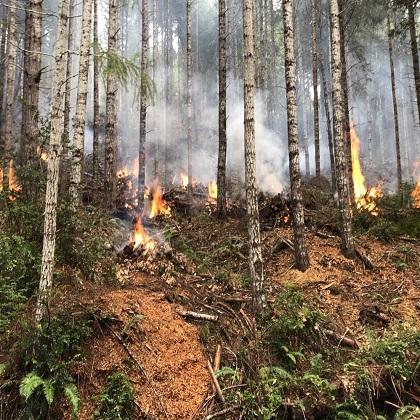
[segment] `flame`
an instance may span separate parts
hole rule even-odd
[[[21,192],[22,188],[21,184],[19,184],[15,175],[13,159],[9,161],[8,177],[9,189],[9,190],[12,194],[9,195],[9,199],[10,201],[14,201],[17,199],[16,198],[15,194]]]
[[[183,188],[187,188],[188,186],[188,175],[184,174],[186,173],[181,173],[180,176],[181,181],[181,185]]]
[[[48,155],[47,152],[43,151],[42,150],[39,144],[38,146],[37,144],[36,149],[36,153],[38,157],[39,155],[40,160],[45,161],[49,160],[48,159]]]
[[[362,171],[360,160],[360,148],[361,142],[352,123],[351,124],[350,130],[352,150],[351,152],[352,156],[353,179],[356,207],[360,210],[365,210],[373,215],[377,216],[378,212],[376,200],[383,196],[381,185],[381,183],[374,187],[367,188],[365,184],[365,178]]]
[[[140,217],[136,217],[134,225],[134,229],[130,239],[130,242],[133,246],[134,251],[141,247],[143,250],[143,254],[148,254],[153,252],[157,249],[157,244],[155,240],[151,238],[145,229],[143,225]]]
[[[150,213],[148,218],[154,218],[160,215],[165,216],[169,216],[171,213],[171,209],[165,201],[163,197],[163,192],[161,187],[157,181],[156,181],[154,186],[152,188],[152,195],[153,199],[152,200]]]
[[[420,161],[416,161],[415,165],[414,176],[417,177],[417,183],[414,189],[411,193],[412,204],[413,208],[420,208]]]
[[[3,190],[3,169],[0,165],[0,192],[4,191]]]
[[[217,200],[218,194],[217,182],[214,180],[208,184],[208,197],[209,201],[212,201]]]
[[[125,166],[125,167],[117,171],[116,175],[118,179],[120,179],[125,178],[129,176],[129,174],[127,166]]]

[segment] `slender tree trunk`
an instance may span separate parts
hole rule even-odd
[[[245,158],[245,176],[248,223],[249,251],[249,257],[250,271],[253,287],[254,310],[257,315],[265,305],[266,300],[261,245],[258,203],[256,181],[256,161],[255,138],[255,70],[253,14],[253,0],[243,0],[244,67],[244,126]]]
[[[338,0],[330,0],[331,26],[331,53],[332,57],[331,62],[332,86],[333,100],[334,134],[334,144],[336,168],[337,188],[342,227],[342,252],[348,258],[353,258],[355,254],[351,222],[352,216],[350,202],[348,196],[349,191],[348,184],[348,178],[346,173],[345,158],[343,139],[343,122],[344,118],[343,109],[343,94],[342,73],[344,70],[342,66],[340,33]]]
[[[25,31],[24,76],[24,90],[22,106],[22,133],[21,154],[24,161],[32,160],[36,155],[36,150],[38,134],[38,113],[39,87],[41,76],[41,56],[42,34],[42,0],[28,0],[28,6],[29,10],[26,11]]]
[[[169,124],[167,114],[168,114],[169,104],[170,91],[169,80],[169,60],[170,52],[169,54],[170,45],[172,38],[172,31],[169,27],[170,23],[169,12],[169,0],[164,0],[164,69],[164,158],[163,179],[163,183],[165,187],[168,185],[169,175],[168,171],[169,149],[168,135],[169,131]]]
[[[217,184],[218,195],[217,198],[217,212],[220,218],[226,218],[226,164],[227,154],[226,109],[226,90],[227,86],[226,77],[226,68],[227,64],[226,49],[226,4],[225,0],[219,0],[218,4],[219,6],[219,144],[218,161]]]
[[[69,16],[72,17],[68,19],[67,50],[66,77],[65,82],[64,114],[64,122],[63,147],[61,163],[61,176],[60,191],[63,193],[67,193],[68,189],[71,158],[72,157],[71,148],[70,127],[71,101],[72,97],[73,63],[73,55],[71,52],[74,47],[74,20],[75,4],[76,0],[69,0]]]
[[[106,200],[108,209],[113,210],[116,199],[116,179],[117,135],[117,105],[118,83],[116,75],[109,71],[107,78],[106,97],[106,121],[105,144],[105,188]],[[117,23],[118,17],[118,0],[109,0],[108,40],[108,55],[117,56],[117,47],[118,27]]]
[[[148,58],[149,27],[148,4],[148,0],[142,0],[142,40],[141,63],[141,77],[140,100],[140,125],[139,148],[139,165],[138,188],[138,208],[143,211],[144,203],[145,186],[146,178],[146,130],[147,108]]]
[[[188,191],[190,195],[192,191],[192,121],[193,116],[192,111],[192,72],[193,68],[192,55],[192,0],[186,0],[187,16],[187,85],[187,143],[188,151],[187,149],[188,181]]]
[[[100,106],[99,101],[99,47],[98,24],[98,0],[94,0],[93,6],[94,10],[93,15],[93,51],[94,55],[93,60],[93,128],[93,154],[92,158],[93,170],[93,182],[95,190],[99,187],[99,149],[100,147],[99,130]]]
[[[67,37],[67,25],[69,4],[69,0],[61,0],[58,27],[58,36],[55,53],[55,63],[53,81],[51,96],[52,100],[51,107],[51,122],[50,141],[48,155],[46,197],[44,219],[44,233],[40,284],[36,312],[36,322],[40,323],[44,320],[47,313],[49,295],[52,287],[55,252],[56,230],[56,218],[58,194],[60,159],[62,150],[63,118],[62,97],[65,78],[65,64],[67,56],[65,53]]]
[[[4,12],[5,16],[3,17],[2,24],[1,32],[0,55],[0,98],[0,125],[2,125],[3,119],[3,110],[5,77],[6,69],[6,64],[5,66],[6,61],[7,49],[6,50],[7,42],[7,30],[8,26],[7,19],[7,8],[3,7]],[[0,151],[2,147],[2,142],[0,139]],[[1,134],[1,126],[0,128],[0,136]]]
[[[6,103],[4,129],[4,147],[3,176],[4,190],[7,190],[9,186],[9,161],[12,160],[13,150],[13,121],[14,99],[15,78],[16,70],[17,35],[16,34],[16,0],[10,0],[9,5],[9,15],[8,52],[7,70],[6,77]]]
[[[293,3],[293,0],[283,0],[283,22],[284,32],[285,66],[286,91],[287,101],[288,140],[289,156],[289,167],[291,186],[291,201],[293,224],[294,237],[295,265],[301,271],[306,271],[309,265],[309,259],[304,240],[304,231],[305,227],[304,212],[302,201],[301,182],[299,153],[298,134],[297,112],[296,91],[296,67],[294,47]]]
[[[372,105],[372,101],[370,97],[368,95],[367,101],[368,121],[368,166],[372,168],[373,158],[372,142],[373,140],[373,120]]]
[[[322,84],[322,90],[326,119],[327,133],[329,149],[330,161],[331,173],[332,191],[335,192],[337,187],[336,186],[336,171],[335,167],[334,144],[331,122],[331,115],[329,106],[328,91],[324,68],[322,61],[321,59],[319,62],[321,74]]]
[[[395,134],[395,139],[397,167],[398,193],[399,195],[400,205],[404,204],[403,203],[403,197],[402,174],[400,142],[399,124],[398,107],[396,91],[395,73],[393,53],[393,40],[394,34],[391,27],[390,19],[388,15],[387,19],[388,31],[388,41],[389,55],[390,65],[391,85],[393,105],[394,126]]]
[[[419,57],[417,43],[416,25],[415,18],[415,13],[413,3],[412,1],[408,1],[407,3],[409,22],[411,50],[412,54],[413,68],[415,84],[416,91],[417,107],[418,114],[417,112],[418,123],[420,123],[420,80]]]
[[[347,170],[347,174],[348,180],[347,184],[349,189],[349,197],[350,203],[353,203],[355,199],[354,194],[353,174],[352,157],[352,151],[350,131],[349,99],[348,94],[347,65],[345,42],[346,43],[345,33],[343,0],[338,0],[340,10],[339,17],[340,39],[340,50],[342,63],[341,67],[342,71],[341,77],[344,119],[343,118],[344,130],[344,148]]]
[[[157,12],[157,0],[153,0],[153,83],[156,84],[157,82],[157,77],[158,55],[159,51],[158,40],[158,35]],[[158,120],[158,116],[155,108],[153,114],[153,120],[154,142],[154,178],[157,179],[159,178],[159,143],[158,128],[157,124]]]
[[[75,212],[80,203],[82,172],[84,153],[85,120],[88,86],[89,60],[91,40],[92,20],[92,0],[84,0],[83,5],[83,12],[80,51],[77,98],[76,109],[73,128],[74,135],[73,139],[72,158],[72,163],[70,177],[70,191],[69,189],[71,211]]]
[[[315,158],[316,177],[319,179],[321,175],[320,152],[320,139],[319,116],[318,82],[318,11],[317,0],[312,0],[312,65],[313,87],[313,93],[314,97],[313,102],[314,134]]]

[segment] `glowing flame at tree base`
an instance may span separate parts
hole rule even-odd
[[[360,157],[360,150],[361,142],[357,134],[353,124],[351,124],[350,131],[352,151],[351,149],[352,158],[353,176],[353,181],[355,197],[355,201],[357,209],[366,211],[376,216],[378,215],[377,199],[383,196],[381,185],[381,183],[374,187],[367,188],[365,184],[365,178],[362,172]]]
[[[217,183],[214,179],[213,181],[209,183],[208,188],[208,201],[210,202],[214,202],[217,200],[218,194],[218,190]]]
[[[420,209],[420,161],[416,161],[415,164],[414,176],[417,180],[417,183],[414,189],[411,193],[412,206],[415,208]]]
[[[130,241],[133,251],[141,250],[144,255],[152,254],[156,251],[157,247],[157,242],[153,239],[149,235],[144,227],[140,217],[136,217],[134,224],[134,229],[131,235]]]

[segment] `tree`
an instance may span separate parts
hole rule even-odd
[[[342,72],[345,71],[342,67],[340,30],[339,21],[339,11],[338,0],[330,0],[331,41],[331,63],[332,85],[333,107],[334,131],[334,143],[336,171],[338,199],[341,218],[342,230],[341,234],[342,242],[341,248],[344,255],[348,258],[353,258],[355,254],[351,220],[352,218],[349,197],[348,180],[346,171],[345,160],[343,128],[344,115],[343,110],[343,95]]]
[[[98,25],[98,0],[94,0],[93,7],[94,10],[93,15],[93,51],[94,55],[93,60],[93,149],[92,153],[93,175],[93,184],[96,189],[99,185],[99,141],[100,143],[99,134],[99,114],[100,110],[99,97],[99,48]]]
[[[420,124],[420,80],[419,57],[417,43],[416,25],[415,16],[415,6],[413,0],[407,0],[408,18],[409,27],[410,33],[410,41],[412,55],[413,69],[415,83],[417,104],[418,113],[417,115],[418,121]]]
[[[319,116],[318,82],[318,9],[317,0],[311,0],[312,2],[311,8],[312,14],[312,61],[313,95],[313,104],[314,132],[315,158],[316,176],[319,180],[321,174],[320,153],[320,139]]]
[[[1,73],[0,82],[0,123],[4,122],[3,121],[3,110],[4,88],[4,75],[6,68],[6,59],[5,59],[7,52],[6,48],[7,44],[7,26],[8,28],[7,19],[7,10],[5,6],[3,6],[4,14],[1,24],[1,31],[0,54],[0,75]],[[2,147],[1,141],[0,143],[0,147]],[[1,127],[0,130],[1,133]],[[0,164],[1,167],[1,161]]]
[[[227,154],[226,109],[226,87],[227,89],[226,74],[227,59],[226,54],[226,4],[225,0],[219,0],[218,7],[219,5],[219,147],[218,156],[217,189],[218,193],[217,198],[217,212],[220,218],[226,217],[226,158]]]
[[[388,44],[390,67],[391,88],[393,105],[394,129],[395,140],[397,167],[398,195],[399,194],[400,205],[404,204],[403,203],[403,195],[402,174],[401,159],[399,126],[398,105],[396,90],[395,74],[394,61],[393,43],[394,33],[391,27],[391,21],[389,15],[387,16],[388,38]]]
[[[15,79],[16,69],[16,48],[17,44],[16,27],[16,0],[11,0],[9,3],[9,26],[7,43],[8,43],[6,83],[6,105],[4,123],[4,132],[3,130],[4,142],[3,177],[4,189],[7,190],[9,186],[9,172],[8,168],[10,168],[9,162],[11,161],[13,152],[13,120],[14,98]]]
[[[62,95],[65,84],[65,76],[67,31],[69,0],[61,0],[59,10],[58,33],[55,54],[55,59],[53,81],[51,92],[51,127],[49,143],[45,208],[44,219],[44,230],[40,284],[36,312],[36,322],[41,323],[45,318],[47,312],[49,296],[52,285],[55,254],[56,230],[56,221],[59,177],[60,161],[62,149],[63,121]]]
[[[293,0],[283,0],[283,17],[285,60],[285,73],[286,85],[287,107],[289,162],[289,169],[291,185],[291,202],[293,223],[294,239],[295,261],[296,266],[299,270],[304,271],[309,267],[309,257],[304,242],[304,231],[305,227],[304,216],[304,212],[302,200],[300,166],[298,137],[297,110],[296,91],[296,65],[294,49]]]
[[[118,83],[116,75],[109,67],[107,70],[106,95],[106,120],[105,143],[105,189],[107,208],[113,209],[116,198],[116,166],[117,144],[117,103]],[[118,13],[118,0],[109,0],[108,35],[108,60],[111,60],[117,56],[117,47],[118,27],[117,23]]]
[[[146,129],[147,107],[147,83],[148,77],[147,73],[148,69],[148,53],[149,31],[148,0],[143,0],[142,5],[142,40],[141,63],[141,76],[140,99],[140,125],[139,148],[139,164],[138,187],[138,207],[141,211],[144,206],[145,183],[146,171],[146,157],[145,153],[146,143]]]
[[[192,55],[192,0],[186,0],[187,26],[186,31],[187,29],[187,146],[188,148],[187,153],[188,189],[188,193],[191,194],[192,190],[192,115],[192,72],[193,68]]]
[[[255,67],[254,44],[253,11],[253,0],[243,0],[243,32],[244,42],[243,46],[244,52],[244,133],[245,167],[245,181],[248,224],[249,257],[250,273],[253,286],[253,301],[255,314],[257,313],[265,306],[266,298],[264,288],[264,276],[260,234],[259,216],[256,181],[256,162],[255,139],[255,111],[254,107],[255,97]]]
[[[70,206],[72,211],[76,210],[80,203],[80,192],[82,177],[82,169],[84,153],[85,120],[88,84],[89,62],[89,56],[91,40],[92,16],[92,0],[84,0],[83,5],[82,30],[81,35],[80,52],[79,67],[77,97],[76,110],[74,121],[74,132],[72,152],[72,161],[70,179]]]

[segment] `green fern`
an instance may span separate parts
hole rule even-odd
[[[27,400],[32,396],[35,391],[39,386],[44,385],[44,380],[35,373],[31,372],[24,377],[20,385],[19,390],[21,396]]]
[[[80,408],[80,399],[76,385],[72,383],[70,383],[64,387],[64,393],[70,404],[72,408],[72,416],[73,418],[77,418]]]

